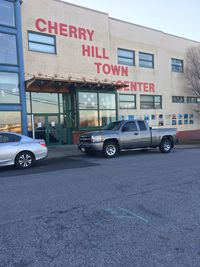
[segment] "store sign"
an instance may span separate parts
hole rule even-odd
[[[109,54],[106,48],[96,46],[89,44],[83,43],[80,48],[83,57],[87,57],[94,58],[94,67],[97,75],[99,74],[125,77],[129,77],[129,66],[110,64],[110,59]],[[47,33],[62,36],[66,38],[72,38],[92,42],[94,41],[95,31],[92,29],[53,21],[42,18],[37,18],[35,21],[35,26],[37,30],[43,33]],[[127,91],[133,91],[144,92],[144,93],[148,92],[155,93],[155,86],[153,83],[121,80],[115,82],[122,85],[123,84],[127,86],[120,90]],[[97,61],[100,58],[101,62]],[[101,61],[104,60],[105,62]]]
[[[91,30],[87,28],[78,27],[71,25],[69,25],[48,20],[41,18],[37,18],[35,22],[35,26],[37,30],[44,33],[48,33],[52,34],[59,35],[66,37],[84,40],[93,41],[94,30]]]

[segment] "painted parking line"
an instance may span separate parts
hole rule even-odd
[[[103,210],[111,214],[117,218],[136,218],[146,223],[149,223],[149,219],[148,221],[147,219],[140,216],[133,212],[123,208],[117,207],[119,208],[106,208]]]

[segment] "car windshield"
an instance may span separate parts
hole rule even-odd
[[[120,126],[121,128],[122,122],[123,121],[118,121],[116,122],[112,122],[109,124],[101,128],[104,130],[119,130]]]

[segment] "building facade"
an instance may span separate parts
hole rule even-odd
[[[24,74],[23,55],[22,42],[21,21],[21,11],[20,0],[13,1],[9,1],[1,0],[0,3],[0,131],[11,131],[22,132],[27,135],[26,103],[25,96]]]
[[[199,46],[198,42],[167,34],[159,31],[111,18],[108,14],[56,0],[26,0],[21,5],[22,33],[26,98],[22,84],[19,90],[20,94],[16,93],[9,96],[10,100],[20,95],[22,102],[1,104],[0,110],[7,108],[7,114],[17,108],[17,112],[22,111],[22,124],[23,131],[36,138],[44,138],[48,144],[65,144],[76,143],[80,133],[93,129],[98,129],[108,123],[120,119],[126,119],[141,118],[147,120],[152,127],[177,127],[180,136],[191,139],[199,136],[200,122],[194,111],[194,105],[200,100],[194,96],[187,94],[184,75],[185,61],[185,55],[188,48],[194,46]],[[18,69],[18,73],[24,69],[15,59],[15,67],[12,61],[5,63],[6,67],[9,63],[12,71],[14,67]],[[0,27],[0,32],[5,28],[7,34],[11,31],[18,32],[12,24]],[[19,6],[19,1],[0,1],[0,3]],[[23,118],[24,109],[27,116],[27,125]],[[5,127],[1,120],[1,128]],[[21,84],[23,79],[21,74]]]

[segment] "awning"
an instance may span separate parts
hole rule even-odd
[[[121,84],[117,84],[114,82],[101,81],[91,80],[92,81],[84,80],[77,80],[67,79],[69,80],[63,79],[52,78],[40,77],[34,77],[25,81],[26,87],[26,91],[43,92],[51,92],[66,93],[72,90],[79,89],[89,89],[93,90],[97,89],[102,90],[116,90],[122,88],[127,87],[127,85]]]

